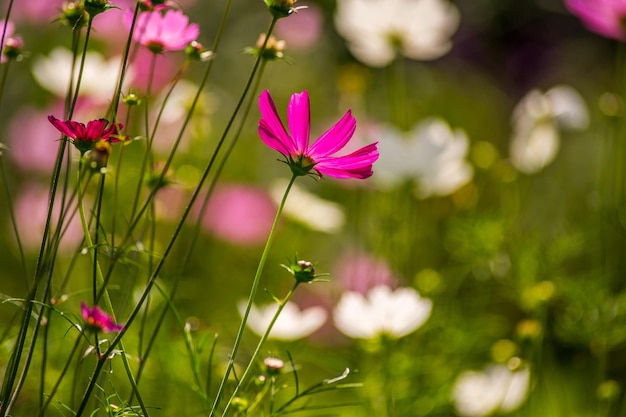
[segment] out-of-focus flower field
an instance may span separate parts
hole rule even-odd
[[[2,59],[0,85],[0,416],[372,416],[445,416],[610,417],[626,415],[626,48],[626,7],[621,0],[360,0],[84,1],[1,0]]]

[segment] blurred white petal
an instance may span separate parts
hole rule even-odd
[[[322,199],[317,196],[294,184],[291,189],[290,193],[284,208],[284,214],[291,219],[300,223],[313,230],[328,233],[335,233],[341,231],[345,223],[345,214],[342,206],[337,203]],[[279,204],[282,199],[287,185],[287,181],[277,181],[271,186],[270,193],[274,201]]]
[[[406,57],[419,60],[432,60],[440,57],[451,49],[452,44],[450,39],[459,26],[460,14],[456,6],[445,0],[342,0],[337,2],[337,10],[335,16],[335,23],[337,30],[347,41],[348,47],[357,59],[370,66],[381,67],[390,63],[395,57],[397,48]]]
[[[112,100],[118,78],[121,60],[121,56],[106,59],[97,52],[87,52],[80,87],[80,96],[87,96],[97,101],[105,102]],[[73,57],[71,51],[61,47],[56,47],[47,57],[41,56],[34,60],[32,71],[35,79],[42,87],[59,97],[65,97],[68,89]],[[74,71],[74,88],[78,77],[80,60],[77,59]],[[133,74],[132,68],[128,67],[125,79],[131,81]]]
[[[524,369],[517,371],[511,371],[504,365],[493,365],[487,367],[482,371],[466,371],[458,376],[453,388],[452,399],[457,413],[464,417],[481,417],[490,415],[497,411],[506,413],[514,410],[520,406],[526,398],[528,392],[529,380],[530,375],[528,369]]]
[[[344,293],[334,311],[334,320],[336,328],[349,337],[363,339],[371,339],[384,334],[396,338],[402,337],[413,332],[423,325],[429,317],[432,309],[432,300],[421,298],[417,292],[411,288],[401,288],[394,291],[387,286],[381,285],[373,288],[365,295],[355,292],[348,292]]]
[[[465,133],[459,129],[452,130],[446,122],[440,119],[432,118],[418,123],[406,136],[391,127],[384,127],[380,134],[379,150],[380,156],[376,166],[376,174],[373,178],[383,187],[392,186],[404,180],[415,180],[418,186],[417,195],[421,198],[426,198],[434,195],[441,196],[449,195],[471,180],[473,176],[473,167],[466,161],[469,145],[469,141]]]
[[[308,336],[320,328],[326,320],[327,314],[325,310],[321,307],[313,307],[302,310],[294,303],[288,302],[285,306],[270,332],[269,338],[284,340],[297,340]],[[263,335],[267,329],[278,308],[277,302],[260,307],[253,305],[251,309],[247,324],[252,331],[259,335]],[[242,301],[238,303],[238,310],[242,316],[245,311],[246,305],[246,301]]]
[[[510,145],[510,155],[513,166],[521,172],[531,174],[538,172],[553,161],[557,156],[560,145],[560,128],[571,129],[585,129],[589,123],[589,116],[586,104],[578,92],[569,86],[561,85],[549,90],[544,94],[537,90],[532,90],[522,98],[514,110],[512,118],[513,132]]]

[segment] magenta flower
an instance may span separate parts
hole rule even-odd
[[[310,124],[310,108],[308,92],[293,94],[288,105],[288,123],[291,134],[287,133],[278,114],[274,103],[267,89],[260,96],[259,105],[262,116],[259,122],[258,132],[263,142],[271,148],[278,151],[284,156],[294,175],[306,175],[314,168],[320,176],[325,175],[337,178],[368,178],[373,174],[372,165],[378,158],[377,142],[365,146],[350,154],[341,156],[334,156],[334,154],[344,148],[351,138],[356,128],[356,121],[349,110],[344,116],[313,143],[309,146]]]
[[[110,143],[120,141],[120,137],[114,134],[124,127],[122,124],[113,124],[107,127],[109,123],[108,120],[102,118],[88,122],[87,126],[81,123],[70,120],[64,122],[51,115],[47,117],[56,129],[72,140],[72,142],[82,154],[93,149],[97,142],[104,140]],[[128,138],[122,137],[125,141]]]
[[[145,46],[154,53],[162,53],[168,51],[175,51],[184,49],[189,43],[196,40],[199,35],[199,26],[196,24],[189,24],[188,17],[178,10],[168,10],[164,13],[158,10],[151,12],[144,12],[140,14],[137,20],[133,35],[133,39],[140,44]],[[133,13],[131,12],[125,15],[125,22],[128,27],[132,25]]]
[[[619,40],[626,41],[626,26],[624,22],[626,19],[626,2],[623,0],[565,0],[565,4],[571,12],[579,17],[588,29],[605,37],[613,38]]]
[[[97,332],[102,332],[107,333],[116,331],[120,331],[124,328],[122,325],[116,324],[111,316],[105,313],[97,306],[90,308],[83,302],[81,304],[81,313],[86,329],[88,329]]]

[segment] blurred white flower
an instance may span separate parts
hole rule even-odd
[[[476,371],[467,371],[460,374],[457,378],[453,387],[452,398],[457,414],[464,417],[480,417],[490,415],[495,412],[508,413],[519,407],[525,400],[528,392],[530,375],[527,368],[512,372],[506,365],[492,365],[485,368],[482,372]]]
[[[538,172],[554,160],[560,147],[560,129],[582,130],[588,126],[589,118],[587,107],[583,99],[576,90],[569,86],[561,85],[548,90],[545,94],[537,90],[532,90],[522,98],[514,110],[512,118],[513,132],[510,147],[511,164],[522,173],[530,174]]]
[[[108,60],[96,52],[87,52],[80,87],[80,96],[87,97],[99,102],[111,101],[117,83],[121,61],[121,56],[114,57]],[[35,79],[42,87],[59,97],[65,97],[67,93],[72,65],[73,56],[71,51],[61,47],[57,47],[51,51],[48,57],[40,56],[34,60],[32,71]],[[77,59],[74,71],[74,88],[78,77],[80,60]],[[128,67],[125,79],[129,82],[133,76],[132,68]]]
[[[469,145],[469,141],[464,131],[460,129],[452,130],[446,122],[440,119],[432,118],[420,122],[406,135],[391,127],[384,127],[382,131],[377,134],[380,138],[379,147],[380,157],[376,164],[376,175],[372,177],[383,187],[389,187],[407,179],[416,179],[418,187],[416,193],[421,198],[449,195],[471,180],[473,173],[472,166],[466,161]]]
[[[338,32],[347,40],[349,49],[356,58],[370,66],[381,67],[391,63],[398,52],[406,57],[419,60],[430,60],[438,58],[447,53],[452,47],[451,37],[459,26],[460,14],[457,8],[447,0],[339,0],[337,4],[335,23]]]
[[[380,285],[371,289],[366,295],[356,292],[345,292],[342,296],[334,311],[334,321],[336,328],[349,337],[363,339],[372,339],[385,334],[393,338],[400,338],[413,332],[423,325],[429,317],[432,309],[432,301],[421,297],[414,289],[406,287],[394,290],[384,285]]]
[[[284,208],[284,214],[291,219],[304,225],[313,230],[329,233],[335,233],[340,231],[345,223],[345,214],[342,206],[337,203],[325,200],[294,184],[291,189],[289,196]],[[278,180],[270,187],[270,193],[274,201],[279,204],[284,194],[287,185],[287,181]]]
[[[270,332],[269,338],[283,340],[287,341],[300,339],[308,336],[320,328],[325,322],[327,318],[327,314],[323,307],[312,307],[302,310],[293,302],[288,302],[285,306]],[[251,309],[247,324],[250,329],[255,333],[259,335],[263,335],[267,329],[278,308],[277,302],[260,307],[253,305]],[[246,301],[241,301],[238,305],[238,309],[241,315],[245,313]]]

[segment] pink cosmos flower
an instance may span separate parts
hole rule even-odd
[[[116,331],[120,331],[124,328],[122,325],[116,324],[111,316],[105,313],[97,306],[90,308],[83,301],[81,304],[81,312],[86,328],[96,332],[102,332],[107,333]]]
[[[356,126],[356,121],[349,110],[339,121],[316,140],[313,144],[309,146],[310,122],[310,108],[308,92],[297,93],[292,95],[288,107],[288,123],[291,134],[287,133],[278,114],[274,103],[267,89],[260,96],[259,105],[262,116],[260,120],[258,129],[260,137],[266,145],[282,154],[286,159],[294,175],[306,175],[314,168],[320,176],[325,175],[337,178],[355,178],[364,179],[369,177],[373,174],[372,165],[378,158],[377,142],[368,145],[350,154],[341,156],[332,156],[337,152],[344,148],[354,133]]]
[[[581,19],[583,23],[588,29],[605,37],[613,38],[619,40],[626,41],[626,27],[623,22],[626,18],[626,3],[622,0],[565,0],[565,4],[570,11]]]
[[[82,154],[92,149],[96,143],[102,140],[110,142],[119,142],[120,138],[114,135],[117,132],[122,129],[123,124],[113,124],[107,127],[109,121],[103,118],[95,120],[89,121],[87,126],[81,123],[70,120],[64,122],[51,115],[47,118],[54,126],[58,130],[72,140],[72,142]],[[124,141],[127,138],[123,137]]]
[[[184,49],[189,43],[196,40],[199,35],[199,26],[196,24],[189,24],[188,17],[178,10],[168,10],[164,13],[158,11],[146,12],[140,14],[136,23],[133,36],[134,40],[145,46],[154,53],[162,53],[168,51],[175,51]],[[125,14],[125,23],[127,27],[132,26],[133,12]]]

